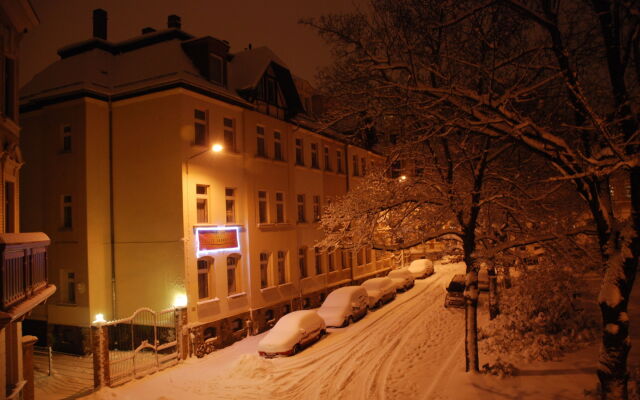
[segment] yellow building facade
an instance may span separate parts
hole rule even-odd
[[[332,288],[384,273],[389,267],[389,259],[368,249],[355,254],[339,251],[328,254],[313,247],[322,236],[318,222],[323,208],[332,199],[345,193],[380,156],[345,142],[339,135],[321,132],[304,108],[290,71],[281,60],[266,47],[230,53],[228,43],[211,37],[196,38],[181,30],[179,17],[169,16],[167,30],[147,30],[139,36],[116,44],[106,39],[106,13],[98,10],[94,17],[94,38],[59,50],[60,59],[36,76],[20,91],[24,136],[22,144],[25,160],[21,206],[36,210],[22,217],[22,228],[44,230],[52,239],[50,250],[51,280],[60,287],[57,297],[33,314],[33,330],[45,332],[55,349],[82,353],[88,350],[88,328],[97,313],[109,319],[125,318],[142,306],[161,311],[186,298],[193,348],[199,355],[270,327],[281,315],[295,309],[316,307]]]

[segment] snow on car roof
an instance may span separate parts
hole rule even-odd
[[[276,324],[272,330],[284,330],[297,329],[302,326],[305,326],[310,323],[315,319],[313,318],[319,318],[315,310],[300,310],[291,312],[283,316]]]
[[[393,270],[388,273],[388,277],[392,278],[393,277],[399,277],[397,278],[406,277],[409,273],[410,272],[404,269],[396,269],[398,270]]]
[[[365,289],[360,286],[346,286],[337,289],[333,291],[329,294],[325,300],[322,305],[323,307],[327,306],[329,307],[342,306],[345,299],[350,299],[351,295],[357,292]]]
[[[409,269],[418,268],[423,268],[431,266],[433,264],[431,260],[427,259],[419,259],[412,261],[409,267]]]
[[[368,289],[379,289],[384,287],[392,283],[391,279],[386,277],[381,277],[377,278],[373,278],[366,281],[362,283],[362,287],[363,286]]]

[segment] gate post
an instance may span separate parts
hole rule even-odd
[[[102,322],[95,321],[91,327],[92,348],[93,358],[94,380],[94,388],[99,388],[103,386],[110,386],[109,358],[108,341],[107,326]]]
[[[178,360],[186,360],[188,353],[188,345],[189,333],[187,329],[187,306],[176,306],[175,309],[175,324],[177,344],[178,354]]]

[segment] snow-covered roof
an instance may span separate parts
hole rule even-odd
[[[50,99],[63,97],[75,94],[85,94],[90,93],[99,98],[110,96],[129,96],[138,91],[176,83],[187,84],[222,97],[240,105],[251,107],[251,104],[238,94],[237,90],[257,85],[265,71],[272,62],[286,69],[286,65],[272,51],[265,47],[244,51],[233,56],[228,69],[228,85],[225,87],[210,81],[203,76],[184,49],[183,44],[192,39],[191,35],[176,29],[169,29],[145,34],[122,42],[114,43],[95,38],[66,46],[57,51],[61,58],[36,75],[20,90],[20,99],[23,107]]]
[[[44,242],[48,244],[50,241],[49,237],[43,232],[30,232],[26,233],[0,233],[0,244],[9,245],[13,245]]]

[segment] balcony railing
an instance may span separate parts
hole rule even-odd
[[[47,267],[48,263],[47,254],[47,247],[51,240],[43,233],[11,233],[9,234],[0,234],[0,251],[2,258],[0,277],[2,281],[0,285],[1,308],[5,310],[31,297],[48,284]]]

